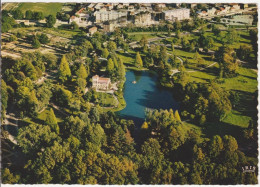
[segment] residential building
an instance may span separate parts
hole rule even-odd
[[[115,28],[115,24],[108,22],[107,22],[103,24],[103,31],[106,32],[113,32]]]
[[[127,12],[125,11],[96,11],[94,14],[94,15],[96,19],[96,23],[101,23],[107,21],[117,20],[122,17],[127,17]]]
[[[89,17],[89,14],[86,13],[86,9],[85,8],[81,8],[80,10],[76,12],[74,16],[71,16],[70,21],[69,19],[69,23],[74,22],[72,21],[76,22],[79,27],[85,27],[89,25],[88,21]]]
[[[208,16],[212,16],[215,15],[216,11],[216,8],[212,7],[212,8],[207,10]]]
[[[240,10],[240,8],[239,4],[235,3],[231,3],[230,6],[233,7],[234,10]]]
[[[100,76],[96,75],[92,77],[92,88],[104,90],[108,90],[111,84],[111,82],[110,78],[98,77]]]
[[[135,15],[134,24],[137,26],[148,26],[152,24],[153,24],[152,17],[151,18],[151,13],[147,12],[142,12],[140,13]]]
[[[92,36],[96,31],[97,33],[97,27],[94,26],[94,27],[89,28],[89,34]]]
[[[180,8],[182,9],[175,9],[171,10],[163,11],[163,16],[164,20],[173,21],[177,20],[179,21],[187,19],[191,18],[190,17],[190,9],[184,8]]]

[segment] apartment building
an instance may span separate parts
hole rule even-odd
[[[96,23],[103,23],[101,22],[116,20],[122,17],[126,17],[127,16],[127,12],[125,11],[96,11],[94,14],[94,15],[96,19]]]
[[[164,20],[173,21],[177,20],[181,21],[182,20],[189,19],[190,17],[190,9],[184,8],[180,8],[182,9],[175,9],[171,10],[163,11],[163,16]]]

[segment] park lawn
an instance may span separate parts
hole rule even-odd
[[[154,38],[158,37],[157,36],[156,34],[158,33],[159,34],[164,34],[167,32],[129,32],[128,34],[130,38],[131,38],[135,41],[140,41],[143,36],[146,36],[147,39]]]
[[[46,16],[50,15],[51,14],[56,16],[56,13],[62,10],[63,3],[42,3],[36,2],[38,3],[21,3],[17,9],[22,11],[24,13],[28,10],[36,11],[41,12],[43,12],[43,15]]]
[[[254,92],[257,90],[257,74],[253,70],[241,67],[240,67],[238,71],[239,75],[236,77],[232,78],[228,78],[224,79],[225,82],[220,86],[224,87],[229,90],[235,90],[247,92],[253,93]]]
[[[177,56],[178,56],[184,60],[186,59],[184,58],[187,58],[190,65],[191,64],[195,64],[197,63],[193,60],[195,53],[196,52],[190,52],[179,49],[174,49],[176,57]],[[212,58],[210,57],[212,56],[201,54],[199,55],[204,59],[204,63],[201,65],[207,66],[215,62],[208,59]],[[171,54],[172,54],[172,50],[171,52],[170,48],[168,52]],[[199,69],[201,68],[197,68],[195,69]]]
[[[208,81],[216,78],[216,76],[206,73],[208,72],[202,71],[197,71],[195,72],[189,72],[189,81],[191,82],[195,81],[193,82],[208,82]]]
[[[97,94],[99,101],[99,105],[103,107],[110,107],[115,106],[116,102],[114,97],[110,94],[107,93],[97,92]]]
[[[130,64],[128,65],[133,65],[135,61],[135,57],[136,55],[135,51],[131,50],[128,50],[128,53],[123,52],[125,51],[120,51],[117,53],[118,57],[122,60],[123,63],[127,65]]]
[[[40,120],[45,121],[45,120],[47,116],[47,110],[46,108],[43,112],[39,113],[37,118]],[[63,120],[61,116],[59,116],[57,112],[56,113],[54,108],[53,111],[54,109],[54,113],[56,117],[58,123],[63,121]]]
[[[242,113],[238,112],[240,111],[232,110],[222,121],[226,123],[242,127],[243,128],[247,128],[249,124],[249,122],[251,119],[252,118],[248,116],[244,116]]]

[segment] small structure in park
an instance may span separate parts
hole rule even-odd
[[[101,90],[108,90],[110,88],[111,82],[110,78],[98,77],[100,76],[96,75],[92,77],[92,88],[100,89]]]

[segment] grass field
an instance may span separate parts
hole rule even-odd
[[[136,41],[140,41],[143,36],[145,36],[148,38],[146,39],[153,38],[157,37],[156,32],[130,32],[129,34],[128,32],[129,37]],[[164,34],[167,32],[157,32],[159,34]]]
[[[97,92],[97,94],[99,102],[98,102],[100,106],[105,107],[111,107],[115,106],[116,102],[115,98],[110,94],[107,93]]]
[[[42,3],[36,2],[38,3],[20,3],[17,9],[21,10],[24,13],[28,10],[43,12],[43,15],[46,16],[50,15],[50,14],[54,15],[62,9],[63,3]]]

